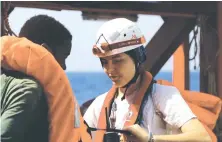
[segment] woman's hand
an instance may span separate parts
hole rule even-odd
[[[156,142],[163,142],[167,141],[178,142],[184,141],[189,142],[212,142],[211,138],[206,130],[199,120],[195,118],[196,119],[192,119],[185,123],[181,128],[182,133],[178,134],[164,135],[157,135],[151,136],[145,129],[141,128],[138,124],[133,125],[126,128],[124,129],[128,131],[132,134],[132,136],[126,135],[124,136],[127,138],[127,142],[131,141],[136,142],[147,142],[151,141],[150,138],[152,136],[155,141]]]
[[[127,141],[144,142],[148,142],[150,139],[149,133],[144,129],[142,128],[137,124],[130,126],[126,128],[123,129],[128,131],[133,135],[125,135],[125,136],[127,139]]]

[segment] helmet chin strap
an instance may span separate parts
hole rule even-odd
[[[125,99],[125,95],[127,90],[130,86],[132,84],[136,82],[138,77],[139,77],[140,73],[139,72],[139,68],[140,64],[138,63],[139,64],[135,65],[136,69],[136,71],[133,78],[125,85],[122,87],[120,88],[126,88],[126,91],[125,89],[124,94],[122,98],[120,99],[123,100]]]
[[[122,87],[120,88],[125,88],[130,86],[131,84],[135,83],[139,75],[139,64],[136,68],[136,71],[133,78],[125,85]]]

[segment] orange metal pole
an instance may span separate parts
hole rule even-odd
[[[173,84],[177,87],[181,89],[189,89],[189,53],[187,53],[187,48],[186,48],[188,44],[188,38],[184,43],[180,45],[173,55]]]
[[[185,63],[185,57],[183,47],[184,47],[183,45],[185,44],[181,44],[178,48],[173,55],[173,84],[177,87],[181,89],[185,89],[185,66],[184,61]]]

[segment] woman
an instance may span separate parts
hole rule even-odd
[[[144,142],[151,141],[159,142],[166,141],[176,141],[174,142],[184,141],[191,142],[196,141],[196,142],[211,141],[210,137],[202,125],[195,116],[181,96],[179,92],[175,87],[156,84],[153,80],[151,74],[143,69],[142,64],[146,59],[145,51],[143,45],[145,42],[145,38],[136,24],[124,18],[116,18],[118,19],[111,20],[105,23],[99,30],[97,36],[97,43],[93,48],[93,52],[98,58],[99,56],[104,71],[112,81],[113,87],[108,92],[97,97],[89,107],[84,116],[85,120],[89,126],[99,129],[125,129],[131,132],[133,135],[123,135],[125,136],[120,138],[129,141],[140,141]],[[93,135],[93,140],[97,142],[103,141],[105,132],[103,131],[96,131]]]

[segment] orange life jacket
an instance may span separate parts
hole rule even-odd
[[[183,90],[179,90],[182,96],[185,100],[191,109],[192,111],[202,123],[210,135],[213,142],[217,142],[217,139],[215,135],[212,131],[212,130],[215,126],[219,115],[221,110],[222,102],[219,98],[209,94],[191,91]],[[143,75],[143,79],[141,84],[143,84],[142,88],[139,91],[135,103],[131,104],[129,109],[133,112],[131,117],[130,120],[125,122],[124,127],[131,125],[135,123],[138,116],[138,113],[140,109],[141,103],[146,92],[150,85],[151,79],[152,81],[152,76],[149,72],[145,72],[145,75]],[[106,123],[105,108],[109,109],[112,100],[116,91],[116,87],[112,87],[110,91],[108,93],[103,104],[100,114],[97,127],[99,128],[106,129],[107,126]],[[104,131],[96,131],[95,142],[101,142],[103,141],[103,137],[105,133]],[[164,80],[158,80],[157,82],[158,84],[167,85],[171,85],[173,84],[169,82]],[[161,114],[160,117],[162,117]]]
[[[141,84],[144,84],[140,88],[138,92],[138,96],[133,104],[130,104],[129,109],[130,110],[133,112],[130,118],[126,120],[125,124],[124,122],[124,127],[126,127],[135,124],[137,117],[139,113],[142,101],[145,94],[148,88],[149,87],[152,80],[152,76],[149,72],[145,72],[145,74],[143,74],[141,78],[142,80]],[[106,121],[105,109],[107,108],[107,112],[109,112],[111,102],[114,96],[116,91],[117,91],[117,88],[115,88],[114,85],[108,93],[103,104],[98,121],[98,123],[97,127],[99,128],[106,129],[107,126]],[[104,137],[105,131],[96,131],[95,139],[92,141],[97,142],[102,142]]]
[[[9,36],[1,37],[1,66],[4,68],[19,71],[31,76],[37,79],[43,87],[46,95],[49,108],[48,112],[49,122],[49,142],[76,142],[80,140],[80,139],[84,142],[90,142],[91,138],[87,131],[87,126],[83,123],[83,119],[81,115],[79,107],[68,80],[64,71],[56,61],[52,55],[44,48],[39,45],[34,43],[30,41],[25,38],[20,38]]]

